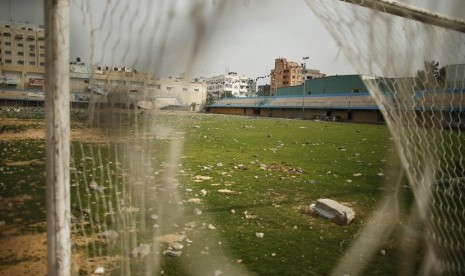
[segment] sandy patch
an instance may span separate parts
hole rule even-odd
[[[0,125],[6,125],[27,126],[32,128],[23,131],[17,132],[8,132],[0,134],[0,141],[7,141],[30,140],[45,140],[45,123],[41,121],[33,120],[25,120],[5,118],[0,121]],[[109,142],[108,137],[96,129],[87,128],[82,125],[84,124],[77,123],[73,123],[71,131],[71,141],[77,141],[91,143],[105,143]]]

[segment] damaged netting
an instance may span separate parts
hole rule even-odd
[[[463,110],[464,98],[463,84],[465,77],[463,66],[465,59],[465,46],[464,22],[459,19],[436,15],[431,11],[408,7],[394,1],[320,1],[307,0],[308,4],[335,39],[341,50],[349,59],[360,74],[368,75],[365,82],[383,114],[393,138],[400,163],[398,178],[387,182],[387,187],[393,190],[375,212],[362,234],[333,271],[334,275],[360,275],[380,246],[381,238],[394,233],[400,233],[398,242],[403,246],[399,263],[399,273],[405,275],[421,273],[426,274],[460,275],[465,273],[465,246],[464,232],[465,212],[463,200],[465,191],[464,168],[464,142],[463,131],[465,127]],[[408,185],[414,195],[414,202],[407,207],[408,217],[402,216],[402,185]],[[353,5],[346,2],[354,2],[359,5]]]

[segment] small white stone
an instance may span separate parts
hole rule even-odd
[[[264,233],[260,232],[256,232],[255,235],[256,233],[256,237],[261,238],[265,237],[264,236]]]

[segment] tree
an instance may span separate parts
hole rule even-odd
[[[424,61],[424,70],[417,70],[416,77],[418,88],[422,90],[427,90],[440,88],[444,87],[445,81],[445,77],[446,71],[444,66],[440,68],[438,61]]]

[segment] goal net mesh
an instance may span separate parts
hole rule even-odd
[[[396,152],[400,163],[398,177],[389,181],[386,186],[393,191],[380,206],[363,232],[335,269],[334,275],[355,275],[361,273],[372,255],[380,250],[379,238],[390,233],[401,233],[402,255],[399,262],[401,268],[399,273],[408,275],[417,273],[416,252],[422,251],[421,272],[429,275],[434,274],[457,275],[465,273],[465,217],[464,198],[465,192],[463,131],[465,127],[463,86],[465,77],[463,66],[465,59],[465,33],[432,25],[436,19],[434,15],[424,23],[412,19],[413,13],[408,9],[401,9],[403,17],[388,14],[379,1],[354,1],[369,8],[340,1],[306,0],[307,3],[332,35],[342,52],[347,56],[359,74],[367,75],[365,82],[383,114],[395,143]],[[408,209],[408,218],[401,218],[402,185],[408,185],[414,197],[414,201]]]
[[[306,0],[307,4],[320,19],[365,82],[383,115],[394,141],[396,153],[391,166],[396,172],[385,185],[389,191],[356,240],[334,269],[334,275],[355,275],[363,273],[371,258],[382,249],[379,240],[395,234],[402,245],[402,256],[399,260],[400,274],[465,274],[465,177],[464,142],[465,116],[461,109],[465,102],[463,91],[465,79],[464,68],[459,65],[465,63],[465,37],[463,33],[420,22],[407,18],[388,14],[375,8],[369,9],[339,1]],[[93,87],[88,126],[99,131],[97,143],[73,143],[71,164],[73,272],[89,273],[101,267],[120,275],[161,274],[165,255],[177,255],[181,246],[199,247],[197,252],[204,252],[208,246],[208,256],[191,256],[186,270],[195,275],[214,275],[248,275],[242,267],[223,265],[227,254],[207,229],[215,227],[207,223],[199,225],[194,222],[200,214],[207,221],[201,207],[192,210],[184,207],[178,177],[183,169],[181,162],[184,139],[181,120],[163,116],[141,116],[131,89],[139,91],[143,98],[148,98],[155,87],[146,86],[149,75],[141,75],[140,81],[124,82],[109,77],[90,79]],[[221,0],[210,6],[201,1],[193,1],[182,16],[191,16],[193,28],[173,35],[176,1],[108,1],[102,4],[82,1],[78,23],[88,26],[91,49],[90,64],[103,66],[106,61],[116,64],[125,64],[143,70],[166,68],[172,65],[163,58],[168,54],[177,55],[187,61],[184,72],[189,72],[216,21],[226,9],[233,9],[234,5]],[[188,46],[175,42],[184,36],[192,38]],[[196,231],[196,242],[189,241],[190,231]],[[405,193],[413,194],[413,202],[405,200]],[[132,42],[144,36],[145,44]]]

